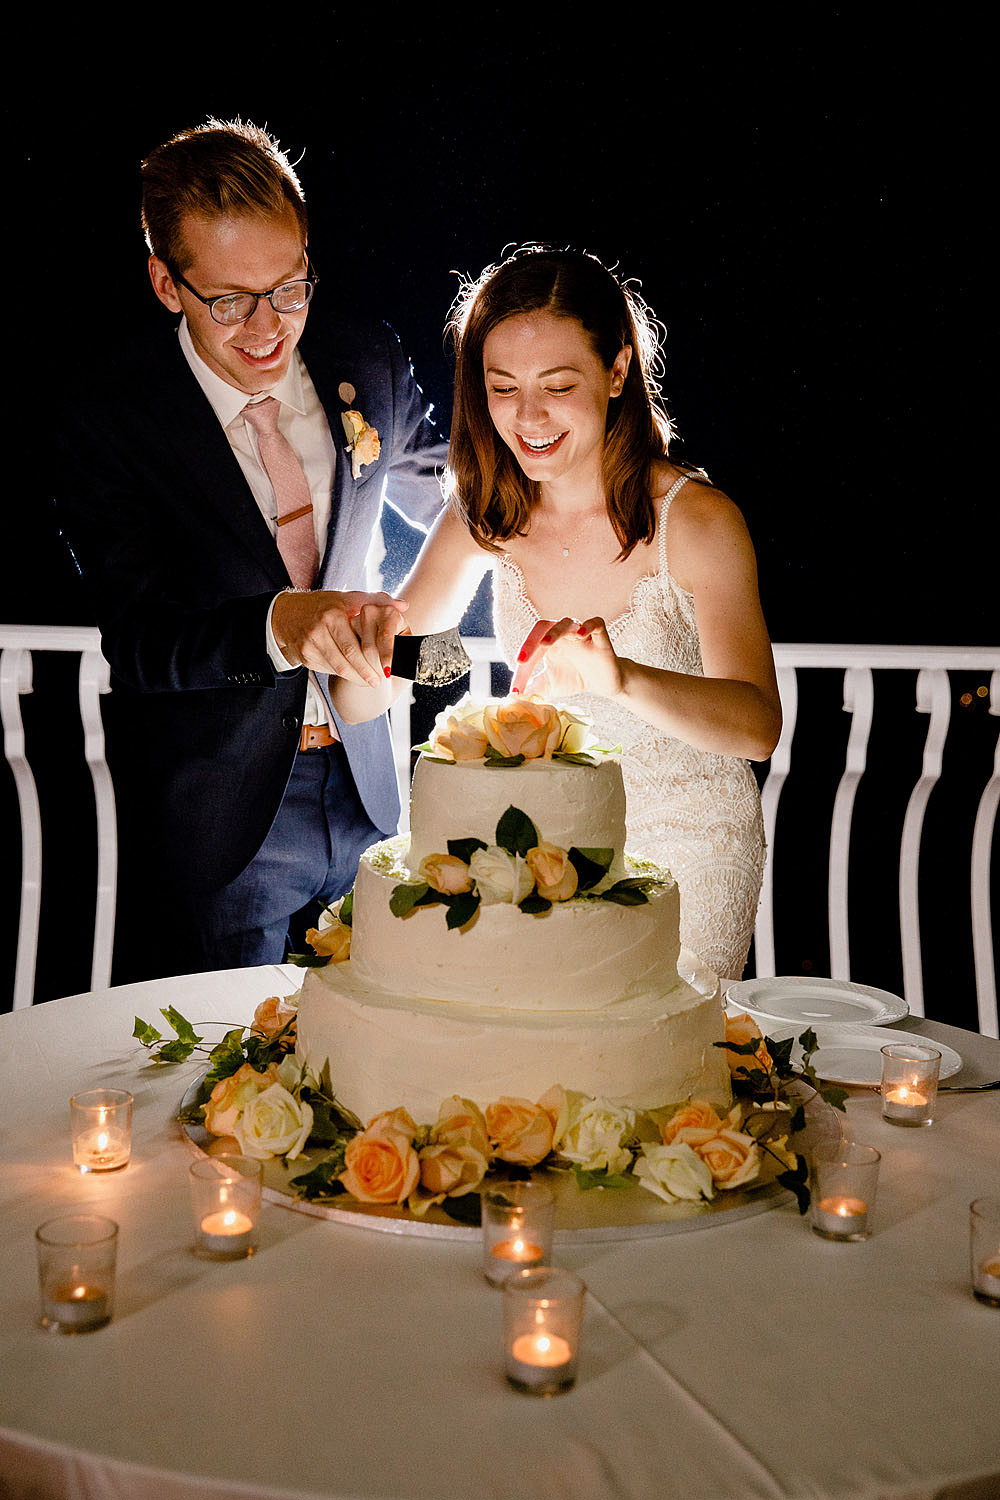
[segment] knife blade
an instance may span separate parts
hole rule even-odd
[[[471,667],[471,661],[462,644],[457,627],[424,635],[400,634],[395,637],[391,667],[392,675],[427,686],[440,687],[448,685],[467,673]]]

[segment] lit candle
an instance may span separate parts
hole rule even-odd
[[[814,1209],[814,1226],[826,1235],[837,1238],[861,1235],[867,1232],[868,1205],[863,1199],[847,1196],[828,1196],[819,1200]]]
[[[928,1101],[927,1096],[911,1085],[903,1084],[889,1090],[883,1095],[883,1113],[886,1118],[907,1121],[921,1122],[926,1116]]]
[[[132,1095],[126,1091],[98,1089],[71,1096],[70,1105],[74,1164],[81,1173],[117,1170],[127,1165],[130,1158],[131,1139]]]
[[[97,1328],[109,1323],[111,1314],[109,1296],[104,1289],[93,1285],[65,1283],[44,1290],[43,1295],[43,1323],[47,1326],[69,1329],[79,1332]]]
[[[519,1335],[512,1343],[506,1365],[508,1378],[520,1386],[535,1392],[543,1390],[560,1390],[572,1383],[575,1376],[575,1362],[569,1341],[556,1334],[539,1331]]]
[[[491,1253],[494,1257],[514,1263],[527,1265],[536,1263],[542,1260],[544,1252],[541,1246],[530,1241],[526,1241],[520,1238],[495,1243],[491,1249]]]
[[[82,1134],[75,1143],[75,1163],[82,1172],[114,1169],[126,1165],[130,1154],[129,1141],[121,1132],[102,1127]]]
[[[225,1209],[207,1215],[201,1220],[199,1238],[200,1248],[212,1252],[237,1257],[248,1253],[252,1248],[254,1222],[249,1216],[235,1209]]]

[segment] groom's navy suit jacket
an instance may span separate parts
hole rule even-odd
[[[279,552],[212,407],[190,371],[174,331],[168,330],[114,367],[109,383],[80,402],[63,423],[57,503],[62,528],[96,603],[104,653],[112,668],[112,700],[119,722],[115,777],[131,780],[131,807],[141,806],[143,843],[188,890],[216,889],[234,878],[256,855],[278,810],[298,743],[307,686],[305,669],[276,675],[267,656],[265,622],[270,600],[290,582]],[[313,308],[298,346],[326,412],[337,453],[329,532],[316,587],[365,588],[365,559],[384,495],[413,519],[428,525],[441,504],[438,477],[446,449],[427,417],[428,408],[393,331],[385,325],[328,328]],[[377,829],[395,831],[399,798],[385,718],[357,726],[339,725],[361,800]],[[381,457],[353,479],[340,417],[350,403],[381,436]],[[356,390],[349,404],[337,392],[343,381]]]

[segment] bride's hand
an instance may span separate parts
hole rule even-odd
[[[511,687],[512,693],[532,691],[555,697],[587,692],[613,698],[622,688],[621,666],[608,635],[604,620],[597,616],[582,622],[565,616],[561,621],[541,620],[531,630],[520,648],[517,667]]]

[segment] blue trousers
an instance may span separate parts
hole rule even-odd
[[[189,916],[196,951],[194,962],[199,969],[214,970],[282,962],[287,951],[300,950],[305,925],[316,916],[319,908],[351,890],[362,850],[387,834],[373,826],[363,807],[342,746],[338,743],[324,748],[298,752],[284,797],[267,837],[254,859],[234,881],[208,896],[199,896]]]

